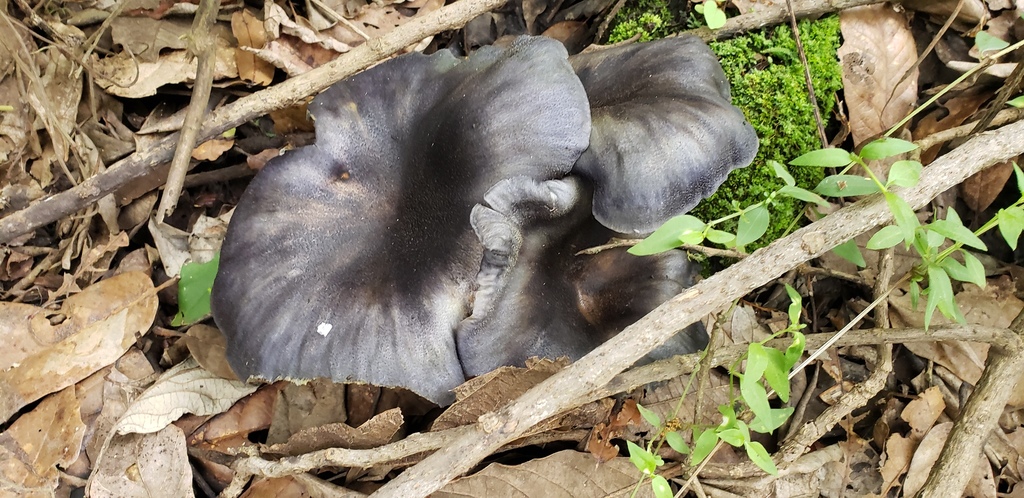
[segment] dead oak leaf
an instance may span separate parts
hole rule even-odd
[[[837,53],[842,62],[844,91],[849,111],[849,125],[856,144],[860,144],[866,140],[885,131],[905,116],[915,105],[917,97],[917,70],[910,71],[917,58],[916,45],[905,14],[898,12],[886,3],[843,10],[840,15],[840,24],[844,42]]]

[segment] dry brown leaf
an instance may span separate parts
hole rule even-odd
[[[102,281],[67,299],[58,313],[37,308],[31,311],[23,306],[5,302],[0,303],[0,309],[9,308],[15,310],[0,311],[0,327],[11,332],[6,338],[18,356],[8,356],[4,364],[0,365],[0,420],[5,420],[22,407],[46,395],[74,384],[115,361],[134,343],[136,334],[145,334],[154,320],[158,303],[151,280],[144,273],[128,272]],[[64,319],[56,325],[51,325],[50,316],[55,320]]]
[[[233,380],[239,380],[228,363],[226,357],[226,339],[217,328],[203,324],[191,326],[186,333],[185,339],[189,352],[204,369],[222,378]]]
[[[908,404],[901,414],[901,418],[909,424],[912,430],[910,437],[915,440],[920,440],[924,435],[934,424],[945,408],[945,405],[940,388],[932,386],[922,393]]]
[[[1008,276],[988,280],[985,290],[971,284],[964,284],[964,290],[956,295],[956,300],[968,324],[973,324],[1007,328],[1024,307],[1024,303],[1014,295],[1015,286]],[[947,368],[963,380],[971,384],[976,384],[982,373],[987,356],[988,346],[984,344],[950,341],[930,342],[908,343],[904,346],[918,356],[931,360]],[[908,327],[923,328],[923,301],[916,310],[912,307],[909,294],[890,298],[891,318],[894,327]],[[949,323],[942,315],[935,313],[932,320],[932,325]],[[1023,393],[1019,396],[1015,395],[1010,403],[1016,406],[1024,397]]]
[[[940,24],[954,12],[959,0],[904,0],[903,5],[908,9],[932,14],[936,16]],[[957,17],[957,26],[962,29],[970,29],[981,26],[989,17],[988,9],[982,0],[966,0]]]
[[[959,190],[962,198],[969,208],[976,212],[981,212],[990,206],[1001,192],[1006,183],[1013,174],[1013,161],[1007,161],[992,166],[973,175],[960,184]]]
[[[952,422],[946,422],[935,426],[925,435],[914,454],[909,466],[906,479],[903,485],[903,496],[915,496],[923,486],[931,469],[937,460],[952,427]]]
[[[131,434],[114,437],[96,468],[87,485],[88,495],[94,498],[188,498],[194,496],[192,489],[192,475],[183,433],[177,426],[170,425],[157,432],[145,434]]]
[[[944,109],[938,109],[926,115],[918,121],[913,130],[912,136],[913,140],[919,140],[936,133],[958,126],[971,116],[975,114],[982,104],[992,97],[994,92],[988,89],[981,89],[977,90],[973,88],[963,94],[950,99],[943,104]],[[921,162],[925,165],[929,164],[939,155],[943,145],[936,145],[921,153]]]
[[[678,418],[682,424],[703,424],[714,425],[721,422],[721,416],[717,410],[717,406],[730,403],[730,387],[728,376],[712,369],[708,377],[708,385],[701,386],[704,411],[696,415],[698,419],[694,420],[698,396],[693,395],[697,388],[695,384],[691,386],[689,391],[685,390],[689,381],[689,376],[678,377],[648,390],[640,401],[640,405],[656,413],[663,420]],[[680,397],[684,397],[681,406],[679,403]],[[678,414],[674,411],[679,407]]]
[[[578,498],[614,496],[627,496],[642,476],[627,458],[619,457],[598,466],[588,454],[571,450],[565,450],[541,459],[537,459],[515,466],[492,464],[476,474],[453,481],[431,496],[438,498],[461,498],[469,496],[531,496],[553,498]],[[653,497],[651,486],[640,486],[637,497]]]
[[[277,478],[265,478],[256,480],[239,498],[306,498],[311,496],[306,487],[292,476]]]
[[[883,462],[880,471],[883,479],[882,496],[888,496],[888,490],[898,485],[898,479],[907,472],[917,444],[913,440],[894,433],[887,440],[883,457]]]
[[[235,141],[232,139],[224,139],[218,138],[209,140],[198,145],[194,148],[191,154],[192,158],[198,161],[215,161],[234,146]]]
[[[32,411],[21,416],[0,436],[0,490],[17,489],[20,496],[52,496],[58,484],[58,466],[65,468],[78,457],[85,430],[79,411],[80,406],[73,387],[68,387],[43,399]]]
[[[510,367],[503,367],[484,375],[474,378],[455,388],[457,401],[441,414],[431,427],[432,432],[474,423],[482,415],[494,410],[519,396],[549,377],[566,365],[567,361],[540,360],[528,368]]]
[[[231,21],[232,32],[238,41],[239,47],[247,47],[257,49],[263,48],[268,41],[269,36],[263,23],[249,9],[245,8],[232,14]],[[266,86],[272,82],[275,70],[273,65],[238,47],[235,51],[235,58],[239,73],[239,77],[243,80],[256,85]]]
[[[273,445],[265,448],[264,453],[288,456],[298,455],[329,448],[368,449],[384,445],[393,441],[402,427],[404,420],[400,409],[396,408],[378,414],[357,428],[353,428],[345,423],[333,423],[304,429],[290,437],[287,443]]]
[[[271,424],[279,394],[285,383],[280,382],[272,384],[260,386],[255,393],[241,399],[225,411],[207,419],[186,433],[190,445],[225,452],[229,449],[244,445],[249,445],[248,435],[254,432],[268,429]]]
[[[916,105],[917,93],[917,68],[907,75],[917,59],[916,45],[905,15],[888,4],[881,4],[843,10],[840,14],[841,31],[845,41],[838,52],[843,68],[843,80],[851,133],[857,146],[873,136],[881,134],[905,116]]]
[[[195,77],[197,60],[183,50],[160,55],[156,62],[140,62],[123,52],[102,59],[94,54],[91,62],[96,82],[107,92],[120,97],[136,99],[154,95],[161,86],[168,84],[193,82]],[[214,69],[214,81],[225,79],[236,78],[238,74],[234,56],[234,48],[230,42],[223,38],[217,36]]]
[[[315,379],[301,385],[284,382],[276,383],[282,388],[278,393],[273,416],[267,438],[267,444],[285,443],[294,434],[304,429],[331,423],[347,422],[346,401],[346,385],[339,383],[335,383],[325,379]]]
[[[250,394],[256,390],[256,386],[217,377],[199,366],[195,359],[189,359],[167,371],[132,403],[117,424],[116,429],[117,434],[144,433],[151,433],[162,430],[183,414],[209,415],[223,412],[241,398]]]
[[[405,15],[410,9],[399,10],[399,5],[378,5],[372,2],[362,9],[358,15],[351,19],[351,23],[358,27],[361,31],[371,39],[387,34],[408,21],[439,9],[444,4],[444,0],[429,0],[416,9],[414,15]],[[333,27],[323,32],[345,44],[353,46],[363,43],[366,39],[343,23],[338,23]]]

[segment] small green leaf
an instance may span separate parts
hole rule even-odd
[[[795,407],[782,407],[784,408],[772,409],[769,412],[768,417],[755,417],[751,422],[750,427],[753,431],[766,434],[771,433],[783,425],[795,411]]]
[[[769,387],[775,390],[780,399],[784,402],[788,402],[790,393],[789,386],[787,361],[782,351],[769,348],[765,349],[769,360],[768,365],[764,371],[763,376]]]
[[[172,320],[171,325],[178,326],[195,323],[211,313],[210,298],[212,288],[219,266],[219,253],[217,253],[212,260],[206,263],[187,263],[182,266],[180,280],[178,284],[179,296],[179,310]]]
[[[832,251],[839,256],[848,261],[860,267],[866,267],[866,262],[857,245],[855,240],[851,239],[833,248]]]
[[[977,34],[975,40],[975,46],[981,55],[984,56],[989,52],[995,52],[1003,49],[1009,46],[1009,43],[990,34],[988,32],[982,31]]]
[[[817,204],[822,207],[827,207],[829,206],[828,202],[816,194],[803,188],[788,185],[782,187],[778,192],[783,195],[797,199],[805,202]]]
[[[919,148],[914,143],[894,138],[880,138],[869,143],[862,148],[860,155],[863,159],[870,160],[882,159],[904,153]]]
[[[945,270],[950,277],[958,281],[974,283],[980,287],[984,287],[986,283],[984,267],[977,258],[966,251],[960,250],[963,256],[966,264],[962,264],[951,257],[944,258],[940,263],[941,267]]]
[[[921,226],[912,208],[901,198],[890,192],[885,192],[884,195],[888,205],[894,217],[897,226],[902,230],[905,242],[908,246],[914,241],[916,228]]]
[[[638,256],[650,255],[660,253],[680,246],[680,238],[683,233],[703,232],[706,226],[704,222],[690,215],[685,214],[671,218],[648,237],[628,250],[629,253]]]
[[[1013,206],[1000,210],[997,214],[997,222],[1000,233],[1011,249],[1016,250],[1022,231],[1024,231],[1024,208],[1017,206]]]
[[[791,301],[788,311],[789,322],[792,325],[798,324],[802,310],[802,299],[800,295],[792,286],[787,283],[785,287],[787,294]]]
[[[794,178],[782,164],[777,161],[773,160],[769,160],[768,163],[772,167],[775,174],[778,178],[782,179],[786,186],[795,186],[796,182]]]
[[[740,391],[743,399],[755,415],[759,417],[769,417],[770,406],[766,390],[759,380],[767,367],[767,356],[762,354],[762,358],[754,358],[752,353],[748,358],[747,363],[747,372],[741,377],[740,386]],[[752,371],[752,360],[757,360],[759,365]],[[749,347],[760,346],[757,342]]]
[[[965,227],[956,212],[951,207],[948,211],[946,220],[938,220],[928,225],[928,229],[956,242],[981,250],[987,250],[986,245],[969,229]]]
[[[977,257],[965,250],[961,249],[961,253],[964,258],[967,271],[970,279],[965,281],[973,283],[984,289],[986,285],[986,275],[984,266]]]
[[[716,445],[718,440],[718,433],[713,429],[709,428],[702,431],[695,441],[693,452],[691,456],[691,461],[694,466],[700,463],[709,455]]]
[[[1024,95],[1022,95],[1009,100],[1006,103],[1011,106],[1019,108],[1024,108]]]
[[[690,454],[690,449],[681,434],[677,431],[670,431],[665,434],[665,439],[666,441],[672,449],[681,454]]]
[[[757,240],[764,234],[768,227],[769,223],[769,210],[762,204],[747,212],[740,216],[737,228],[736,239],[737,246],[744,246]]]
[[[745,442],[749,440],[749,435],[746,439],[742,430],[736,428],[733,428],[719,431],[718,436],[722,441],[735,447],[742,446]]]
[[[900,227],[895,225],[889,225],[881,229],[872,236],[866,244],[866,248],[872,250],[878,250],[887,249],[896,245],[904,240],[904,234]]]
[[[708,240],[714,243],[729,246],[733,244],[736,238],[733,234],[721,230],[709,229],[706,234]]]
[[[919,161],[902,160],[896,162],[891,166],[888,177],[887,186],[892,185],[896,185],[902,187],[911,187],[917,184],[920,178],[920,173],[923,167]]]
[[[667,480],[663,477],[659,475],[653,475],[651,483],[653,492],[656,498],[672,498],[673,496],[672,490]]]
[[[721,28],[725,25],[727,18],[725,13],[718,6],[714,0],[707,0],[704,4],[704,12],[703,14],[709,28],[713,30]]]
[[[941,310],[949,310],[950,303],[953,303],[954,297],[951,284],[949,277],[942,268],[930,264],[927,271],[929,277],[928,296],[924,317],[925,330],[928,329],[934,311],[937,307]]]
[[[636,406],[642,417],[652,426],[657,429],[660,429],[662,426],[662,422],[659,416],[654,412],[638,404]]]
[[[779,471],[768,453],[761,443],[754,441],[744,444],[748,457],[752,462],[767,473],[773,476],[777,476]]]
[[[640,472],[646,475],[654,475],[658,467],[664,463],[660,457],[652,453],[646,449],[632,442],[627,440],[627,445],[631,461]]]
[[[789,165],[800,166],[831,167],[843,167],[848,165],[854,160],[850,153],[842,149],[833,148],[815,150],[802,155],[790,161]]]
[[[824,196],[835,197],[861,196],[873,194],[880,191],[879,186],[871,179],[856,175],[833,175],[823,179],[815,188],[814,192]]]
[[[919,301],[920,300],[921,290],[919,283],[915,280],[911,280],[910,289],[911,304],[912,308],[916,309]]]
[[[793,341],[786,351],[785,356],[787,363],[785,370],[789,371],[798,362],[804,351],[806,340],[805,335],[797,331],[793,333]]]
[[[1014,171],[1015,177],[1019,192],[1024,196],[1024,173],[1015,161],[1012,164]]]

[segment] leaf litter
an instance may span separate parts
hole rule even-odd
[[[199,145],[192,153],[194,170],[178,208],[164,226],[148,223],[162,179],[158,172],[74,216],[16,239],[0,252],[0,338],[5,346],[0,352],[0,493],[15,488],[30,496],[65,496],[85,487],[92,496],[192,496],[219,492],[232,481],[232,465],[244,455],[304,457],[331,448],[386,451],[389,456],[368,467],[329,465],[332,481],[310,474],[254,479],[245,496],[293,496],[345,489],[369,493],[449,440],[445,436],[481,419],[562,368],[563,362],[543,360],[524,368],[505,368],[467,382],[452,407],[434,407],[406,392],[318,380],[305,384],[282,382],[257,387],[236,381],[224,358],[225,344],[212,322],[172,327],[179,299],[172,280],[186,263],[211,260],[245,179],[280,151],[301,144],[311,129],[303,103],[240,126],[233,135]],[[141,2],[121,12],[112,3],[66,4],[35,21],[11,1],[0,14],[0,96],[17,96],[0,102],[0,216],[5,216],[101,173],[118,159],[183,126],[181,110],[195,78],[195,65],[187,50],[193,7]],[[910,342],[896,348],[902,365],[875,401],[838,426],[826,428],[778,481],[754,473],[737,478],[725,471],[747,461],[741,451],[721,450],[699,474],[705,491],[763,496],[796,496],[812,492],[886,496],[911,493],[922,486],[968,393],[988,363],[988,347],[973,341]],[[599,399],[539,425],[533,434],[471,474],[449,484],[435,496],[585,496],[626,495],[642,477],[626,456],[624,440],[643,444],[660,431],[638,414],[637,403],[673,424],[716,424],[733,387],[720,368],[638,387],[625,397]],[[824,117],[848,127],[854,147],[887,130],[982,56],[973,46],[979,38],[996,47],[1018,41],[1024,31],[1020,2],[944,1],[850,8],[839,13],[844,42],[836,57],[843,64],[843,115]],[[443,6],[436,0],[368,2],[309,1],[303,6],[267,2],[262,9],[226,2],[214,27],[216,104],[304,72]],[[542,34],[561,40],[575,53],[594,41],[594,32],[615,2],[525,0],[476,19],[463,29],[429,38],[405,49],[428,52],[448,46],[461,56],[507,35]],[[770,438],[775,446],[843,398],[875,366],[874,350],[848,346],[828,351],[812,372],[793,380],[790,404],[798,417]],[[856,276],[860,281],[805,272],[792,280],[809,301],[804,310],[813,332],[828,332],[846,323],[870,301],[878,257],[863,249],[870,233],[856,243],[869,258],[863,270],[825,256],[816,266]],[[1006,329],[1023,308],[1019,251],[985,240],[992,248],[985,289],[966,283],[955,294],[968,323]],[[965,493],[974,496],[1019,495],[1024,444],[1019,379],[1008,379],[1014,393]],[[1004,61],[965,81],[907,126],[918,141],[981,118],[1016,66]],[[763,340],[779,326],[785,307],[773,286],[754,293],[729,310],[716,310],[708,324],[716,349]],[[1001,207],[1014,187],[1011,161],[976,174],[945,200],[977,227]],[[892,328],[922,328],[923,316],[904,288],[887,304]],[[955,145],[942,141],[921,152],[925,165]],[[668,462],[689,465],[689,459],[665,446],[659,454]],[[735,1],[738,11],[756,13],[763,2]],[[670,465],[665,476],[686,478],[693,469]],[[910,269],[909,256],[900,252],[896,278]],[[938,204],[918,213],[923,220],[944,214]],[[939,29],[962,3],[948,31]]]

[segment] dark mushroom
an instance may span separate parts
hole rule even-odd
[[[308,379],[318,377],[404,387],[442,405],[452,400],[451,390],[465,379],[503,365],[521,364],[531,356],[578,358],[690,284],[696,269],[681,251],[640,259],[619,250],[576,258],[575,251],[607,240],[614,232],[647,233],[670,216],[690,208],[756,152],[756,137],[729,102],[728,88],[717,62],[702,43],[688,39],[616,49],[567,59],[564,49],[551,39],[523,37],[503,49],[488,47],[461,63],[448,53],[402,56],[335,85],[315,99],[310,109],[316,121],[318,142],[275,159],[253,180],[238,206],[227,235],[212,300],[215,319],[228,338],[228,359],[240,377]],[[651,357],[695,351],[708,339],[698,325],[682,333]]]
[[[592,128],[590,146],[574,167],[574,172],[591,180],[595,187],[593,212],[599,222],[618,233],[648,234],[673,216],[686,212],[717,189],[732,170],[748,165],[758,150],[758,138],[738,108],[731,105],[729,85],[717,58],[704,42],[692,35],[672,38],[574,55],[570,60],[586,90],[592,110]]]
[[[589,110],[582,87],[569,65],[564,48],[555,40],[521,37],[506,49],[484,48],[461,63],[449,53],[404,55],[335,85],[313,100],[310,110],[316,121],[317,142],[272,161],[252,182],[235,210],[222,251],[220,270],[213,289],[212,303],[215,320],[228,339],[228,360],[241,377],[309,379],[320,377],[405,387],[440,404],[452,400],[451,390],[465,379],[456,351],[454,329],[469,313],[469,298],[483,254],[470,225],[470,210],[499,179],[521,176],[543,179],[563,177],[588,144]]]
[[[522,365],[530,356],[578,359],[693,283],[699,266],[688,261],[684,252],[676,251],[640,258],[628,254],[621,248],[590,255],[576,255],[579,250],[605,242],[614,233],[598,224],[591,214],[590,193],[579,178],[570,177],[560,180],[538,181],[527,178],[513,178],[497,184],[485,197],[486,205],[473,208],[473,225],[485,249],[472,315],[460,324],[457,333],[459,356],[467,376],[481,375],[503,365]],[[703,349],[708,337],[699,324],[679,334],[672,344],[653,353],[652,359]]]

